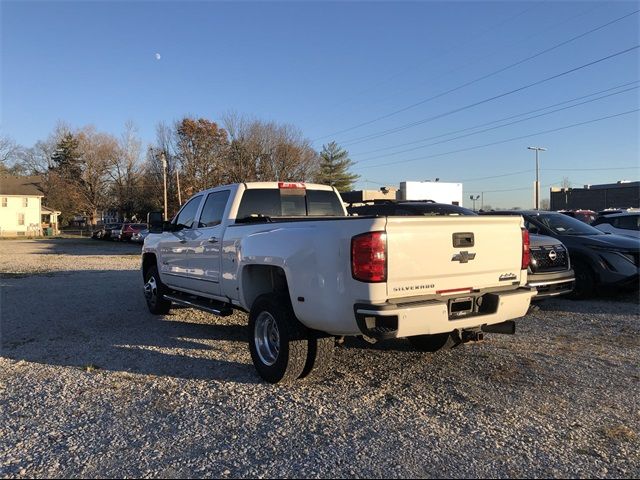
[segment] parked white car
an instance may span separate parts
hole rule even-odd
[[[235,184],[202,191],[188,200],[171,222],[158,222],[158,215],[149,215],[150,232],[141,250],[145,298],[152,314],[167,314],[173,303],[194,307],[224,316],[237,309],[249,312],[249,347],[256,371],[268,382],[288,382],[304,377],[322,375],[333,356],[334,337],[362,335],[376,339],[406,337],[420,350],[433,351],[469,340],[480,340],[484,332],[515,333],[513,319],[525,316],[535,290],[526,286],[529,260],[529,236],[520,217],[347,217],[341,198],[333,187],[300,183],[272,182]]]
[[[606,233],[616,234],[631,237],[640,238],[640,212],[624,212],[602,216],[592,223],[592,226]]]

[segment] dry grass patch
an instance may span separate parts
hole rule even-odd
[[[635,431],[625,425],[615,425],[617,426],[607,427],[602,429],[602,432],[607,439],[618,441],[632,441],[637,440],[638,436]]]

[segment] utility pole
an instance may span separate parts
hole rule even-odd
[[[167,195],[167,163],[165,153],[163,150],[160,155],[163,167],[164,194],[164,219],[167,220],[168,218]]]
[[[540,193],[539,172],[539,166],[538,151],[546,151],[547,149],[543,147],[535,146],[529,146],[528,149],[535,151],[536,159],[536,177],[534,191],[535,204],[534,206],[535,210],[539,210]]]
[[[179,178],[179,171],[177,167],[176,168],[176,172],[177,186],[178,196],[179,206],[183,205],[182,204],[181,199],[181,194]]]
[[[475,204],[475,203],[480,197],[480,195],[470,195],[470,197],[469,197],[473,202],[473,210],[476,211]]]

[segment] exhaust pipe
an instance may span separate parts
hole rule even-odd
[[[481,328],[482,331],[487,333],[510,334],[515,334],[515,321],[509,320],[504,322],[496,324],[490,325],[483,325]]]

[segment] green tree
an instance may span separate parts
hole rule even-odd
[[[340,192],[348,191],[353,189],[353,184],[360,176],[349,172],[354,163],[349,157],[347,151],[339,147],[336,142],[332,142],[327,145],[323,145],[323,149],[320,154],[321,158],[319,171],[316,178],[316,182],[333,186]]]
[[[60,175],[68,180],[77,181],[80,177],[82,173],[82,157],[79,147],[79,141],[72,133],[67,132],[58,142],[52,155],[53,165]]]

